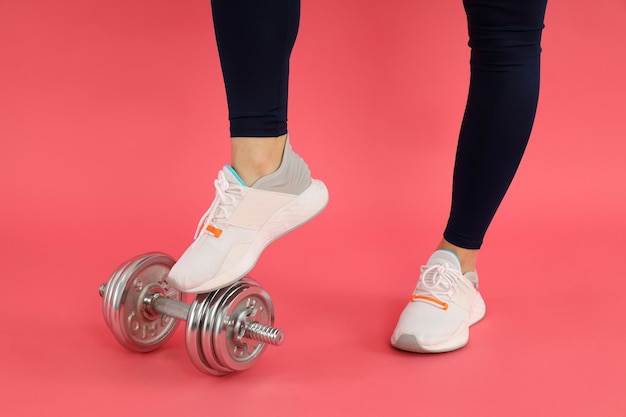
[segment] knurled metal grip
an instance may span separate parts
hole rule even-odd
[[[281,345],[284,340],[284,331],[273,327],[274,315],[273,305],[268,293],[256,282],[248,276],[228,287],[209,293],[198,295],[190,306],[183,301],[184,294],[169,285],[166,279],[170,269],[175,263],[174,259],[163,253],[150,253],[133,258],[122,265],[112,274],[108,282],[100,286],[99,291],[103,299],[103,315],[108,326],[118,341],[130,351],[147,352],[160,348],[172,335],[179,321],[186,321],[186,347],[192,363],[202,372],[214,375],[222,375],[247,369],[260,357],[267,345]]]

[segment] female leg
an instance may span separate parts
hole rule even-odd
[[[297,35],[300,12],[300,0],[212,0],[212,7],[215,31],[227,95],[231,135],[231,164],[220,171],[215,182],[216,194],[213,203],[200,221],[194,241],[170,271],[169,280],[183,291],[195,293],[208,292],[227,285],[241,278],[250,271],[267,245],[272,241],[309,220],[324,208],[328,200],[327,189],[321,181],[312,179],[307,165],[291,148],[287,134],[287,104],[290,55]]]
[[[468,22],[471,73],[468,99],[459,138],[454,171],[452,200],[450,216],[444,235],[435,252],[424,267],[410,302],[403,312],[392,336],[392,344],[399,349],[418,352],[437,352],[453,350],[465,346],[469,337],[469,327],[481,319],[485,312],[484,303],[478,291],[478,277],[475,271],[476,260],[486,232],[516,172],[526,147],[535,117],[539,91],[541,39],[546,0],[465,0],[464,4]]]

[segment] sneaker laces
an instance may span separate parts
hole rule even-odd
[[[442,302],[442,296],[445,296],[448,300],[452,297],[454,290],[458,284],[462,282],[463,275],[458,270],[451,268],[446,264],[436,264],[434,265],[421,267],[421,276],[414,294],[414,298],[424,293],[429,296],[433,297]]]
[[[230,218],[232,212],[244,194],[244,189],[241,185],[230,183],[227,179],[223,171],[218,171],[218,177],[214,182],[216,193],[215,199],[213,203],[199,221],[194,237],[195,240],[201,233],[205,231],[211,233],[217,238],[221,232],[220,225]]]

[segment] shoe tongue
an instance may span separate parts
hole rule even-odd
[[[229,183],[234,184],[245,186],[247,186],[246,185],[236,172],[231,166],[227,165],[226,164],[222,170],[224,173],[226,178]]]
[[[430,266],[440,264],[446,264],[450,267],[461,272],[461,266],[458,258],[453,252],[446,250],[437,250],[432,254],[427,263],[427,266]]]

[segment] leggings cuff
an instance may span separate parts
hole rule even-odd
[[[481,248],[483,240],[473,240],[467,237],[457,233],[451,231],[447,229],[444,232],[443,236],[446,241],[454,245],[464,249],[473,250],[477,250]]]

